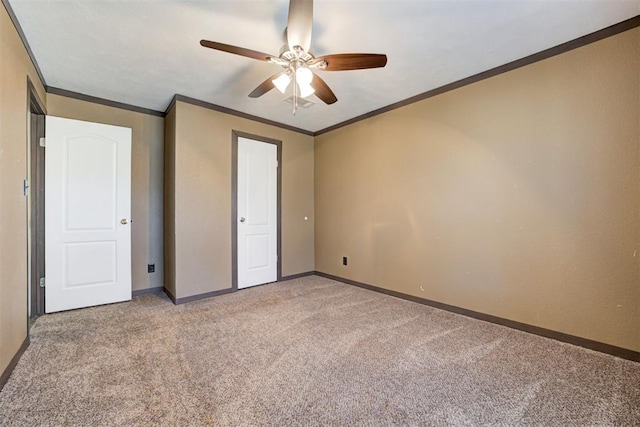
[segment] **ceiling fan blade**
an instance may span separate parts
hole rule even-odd
[[[305,52],[309,51],[311,40],[313,17],[313,0],[290,0],[287,27],[287,42],[290,50],[293,52],[295,46],[300,46]]]
[[[201,40],[200,44],[204,47],[226,52],[258,60],[266,61],[273,56],[262,52],[226,44],[205,40]]]
[[[273,80],[282,74],[282,71],[270,77],[263,82],[250,93],[249,97],[253,98],[257,98],[263,95],[275,87]]]
[[[316,74],[314,74],[311,85],[315,91],[315,95],[325,103],[329,105],[335,103],[337,100],[337,98],[333,92],[329,87],[325,81]]]
[[[317,58],[317,60],[324,60],[327,64],[325,71],[339,71],[365,69],[385,67],[387,60],[387,56],[383,54],[369,54],[349,53],[347,54],[339,54],[327,55]]]

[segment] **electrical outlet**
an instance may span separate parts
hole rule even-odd
[[[148,273],[154,273],[155,271],[155,264],[148,264]]]
[[[348,264],[348,259],[345,255],[342,260],[342,264],[345,266],[349,265]]]

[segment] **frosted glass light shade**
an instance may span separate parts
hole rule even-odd
[[[311,84],[306,84],[299,81],[298,80],[298,84],[300,91],[300,95],[303,99],[304,98],[313,94],[316,91],[309,85]]]
[[[311,82],[313,78],[313,74],[310,69],[303,67],[301,67],[296,69],[296,78],[297,82],[301,85],[310,85]]]
[[[272,80],[275,86],[280,92],[284,94],[287,88],[290,83],[291,79],[287,74],[283,73],[276,77],[278,78]]]

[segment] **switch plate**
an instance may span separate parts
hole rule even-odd
[[[148,264],[148,273],[154,273],[155,271],[155,264]]]

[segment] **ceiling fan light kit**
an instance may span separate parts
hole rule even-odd
[[[260,97],[275,87],[284,94],[291,85],[293,94],[293,115],[297,110],[299,98],[305,98],[314,94],[327,105],[337,102],[337,97],[322,78],[312,70],[327,71],[342,71],[385,67],[387,60],[386,54],[365,54],[355,53],[327,55],[316,58],[310,51],[313,15],[313,0],[290,0],[286,32],[286,42],[281,51],[279,56],[275,56],[245,48],[201,39],[200,44],[205,47],[271,63],[282,67],[284,70],[268,78],[248,95],[253,98]]]

